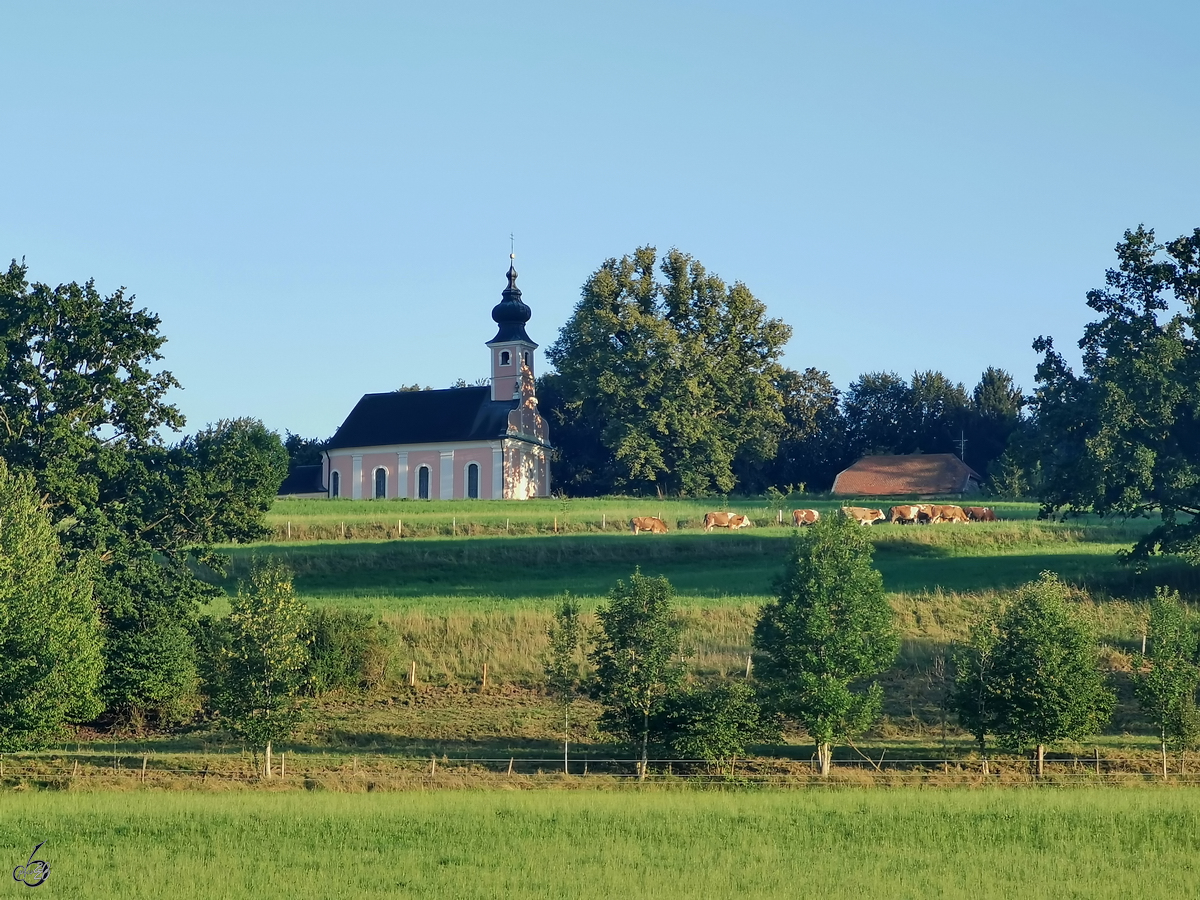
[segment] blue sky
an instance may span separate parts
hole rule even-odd
[[[63,3],[5,2],[0,81],[10,126],[0,149],[0,258],[26,258],[32,279],[54,283],[93,277],[105,293],[123,284],[164,321],[166,363],[186,388],[175,397],[193,430],[219,418],[246,415],[309,436],[329,436],[361,394],[415,382],[441,387],[486,375],[491,308],[504,286],[510,232],[516,234],[520,285],[534,313],[528,332],[546,347],[569,315],[585,279],[601,262],[645,244],[683,249],[729,281],[741,280],[795,331],[785,362],[826,369],[843,388],[863,371],[937,368],[971,386],[988,364],[1006,367],[1029,390],[1036,358],[1029,343],[1044,332],[1071,348],[1088,316],[1083,294],[1101,282],[1123,230],[1143,222],[1168,239],[1200,226],[1199,3],[1183,2],[674,3]]]

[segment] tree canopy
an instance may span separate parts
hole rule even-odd
[[[1158,242],[1153,231],[1141,226],[1126,233],[1116,248],[1118,266],[1107,271],[1104,287],[1087,292],[1087,305],[1101,317],[1087,325],[1078,344],[1082,351],[1082,371],[1076,374],[1048,336],[1039,337],[1033,348],[1044,355],[1039,365],[1033,405],[1040,441],[1037,452],[1042,462],[1044,510],[1093,511],[1102,515],[1136,516],[1158,514],[1162,523],[1136,544],[1138,557],[1161,551],[1200,560],[1200,230],[1165,243]]]
[[[135,307],[123,289],[105,297],[91,281],[53,287],[28,281],[26,265],[15,262],[0,277],[0,456],[16,470],[32,474],[69,558],[94,560],[93,583],[105,630],[106,664],[101,694],[108,709],[168,711],[187,698],[195,683],[195,652],[191,630],[198,604],[215,592],[195,575],[196,559],[218,566],[220,561],[203,548],[213,542],[250,540],[262,535],[262,514],[286,473],[287,455],[277,437],[253,420],[225,421],[169,447],[162,433],[183,428],[185,418],[166,396],[178,383],[170,372],[158,369],[164,342],[157,315]]]
[[[688,255],[672,248],[660,261],[654,247],[643,247],[620,259],[609,259],[587,279],[573,314],[545,355],[558,371],[544,378],[539,390],[565,468],[559,480],[593,492],[652,488],[694,494],[731,491],[735,485],[734,466],[739,457],[767,460],[774,456],[783,422],[779,358],[792,330],[767,314],[765,306],[740,282],[728,285]]]

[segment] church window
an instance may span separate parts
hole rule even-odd
[[[467,467],[466,473],[467,489],[467,497],[473,499],[479,499],[479,466],[474,463],[470,463]]]
[[[340,497],[340,472],[334,469],[331,473],[330,492],[332,498],[336,498]]]
[[[507,366],[511,365],[511,356],[510,351],[505,350],[500,352],[500,366]]]
[[[418,499],[427,500],[430,498],[430,469],[426,466],[421,466],[418,471]]]
[[[380,467],[375,470],[375,491],[374,493],[375,499],[385,499],[387,495],[387,469]]]
[[[530,355],[528,351],[523,353],[523,361],[525,366],[530,366]]]

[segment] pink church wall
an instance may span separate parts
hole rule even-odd
[[[490,447],[479,448],[459,449],[454,452],[454,475],[455,479],[453,495],[455,499],[467,499],[467,487],[466,468],[469,463],[474,462],[479,465],[479,499],[492,499],[492,451]]]
[[[429,483],[429,499],[436,499],[440,498],[440,453],[436,451],[410,451],[408,455],[408,488],[407,496],[414,499],[418,498],[418,477],[419,469],[423,465],[430,469]]]
[[[393,453],[374,453],[362,455],[362,498],[375,498],[375,472],[377,468],[384,468],[387,473],[386,498],[393,498],[397,496],[396,483],[397,455]]]
[[[330,489],[330,495],[332,498],[332,472],[337,471],[340,475],[340,498],[352,498],[352,458],[348,456],[335,456],[330,459],[330,470],[327,474],[329,480],[326,482]]]

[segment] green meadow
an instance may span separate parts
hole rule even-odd
[[[1200,870],[1200,801],[1195,788],[985,789],[890,789],[867,791],[835,789],[805,791],[672,791],[663,789],[558,792],[460,791],[369,794],[37,793],[5,796],[0,822],[0,846],[10,866],[22,865],[37,842],[52,872],[36,896],[131,900],[169,896],[178,900],[243,897],[403,898],[662,898],[793,898],[799,896],[917,898],[1170,898],[1195,896]]]

